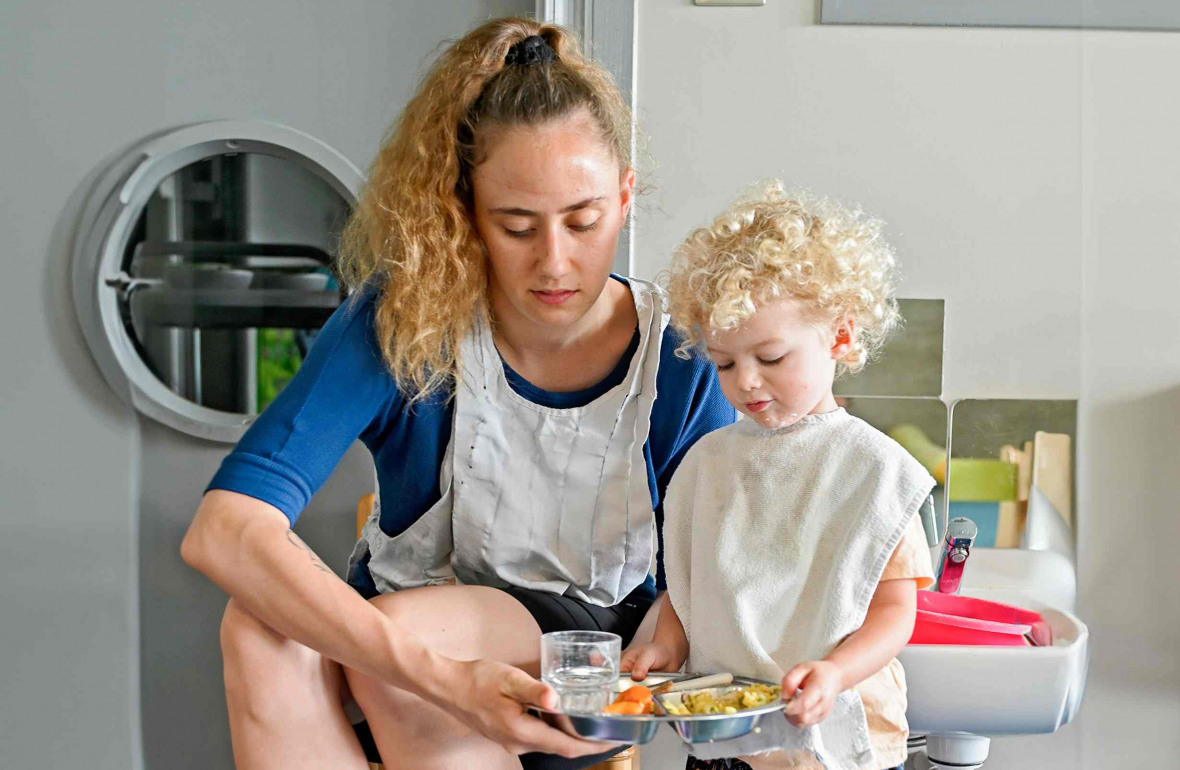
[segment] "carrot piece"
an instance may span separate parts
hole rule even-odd
[[[603,713],[615,715],[639,715],[644,713],[645,708],[642,704],[632,701],[616,701],[603,709]]]
[[[652,701],[653,696],[651,690],[645,686],[641,685],[634,685],[623,691],[617,698],[615,702],[622,701],[630,701],[646,705]]]

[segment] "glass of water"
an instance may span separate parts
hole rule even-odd
[[[621,639],[617,634],[592,631],[562,631],[543,634],[541,644],[541,666],[542,680],[554,688],[559,697],[561,711],[569,713],[597,713],[609,704],[614,684],[618,677]]]

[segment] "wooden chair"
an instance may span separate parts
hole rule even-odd
[[[632,746],[585,769],[589,770],[640,770],[639,752],[637,747]],[[366,722],[354,726],[363,746],[369,763],[370,770],[385,770]],[[359,538],[364,525],[372,511],[375,500],[375,493],[369,493],[359,499],[356,512],[356,534]],[[522,758],[523,770],[532,770],[536,765],[526,757]]]

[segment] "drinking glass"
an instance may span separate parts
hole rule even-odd
[[[618,677],[621,639],[617,634],[593,631],[561,631],[543,634],[541,642],[541,666],[542,680],[554,688],[559,697],[561,711],[569,713],[598,713],[608,704],[614,685]]]

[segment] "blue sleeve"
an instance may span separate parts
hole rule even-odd
[[[274,505],[294,523],[314,493],[324,484],[352,443],[374,424],[378,417],[400,407],[401,397],[382,359],[374,330],[374,304],[370,295],[342,304],[323,327],[297,374],[257,419],[223,463],[207,488],[238,492]]]
[[[691,351],[689,361],[676,357],[675,351],[681,343],[679,336],[670,327],[665,331],[657,380],[657,398],[653,405],[648,449],[649,484],[653,487],[660,557],[657,566],[657,590],[666,590],[662,558],[663,546],[663,501],[666,489],[681,461],[691,446],[703,436],[736,420],[736,411],[723,396],[712,363],[698,351]]]

